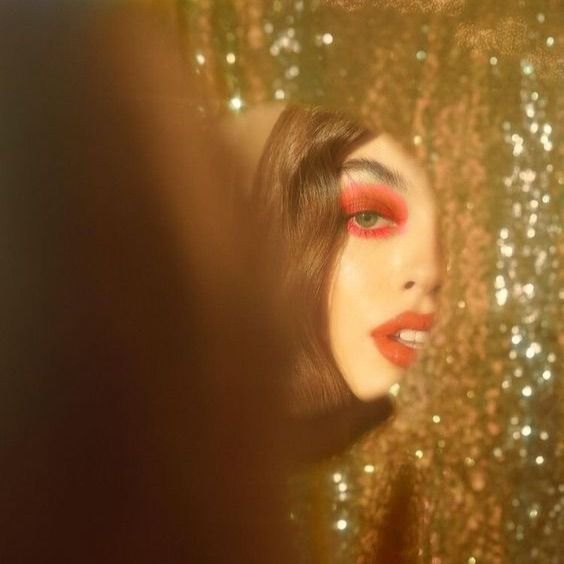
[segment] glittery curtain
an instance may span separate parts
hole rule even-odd
[[[293,506],[291,516],[305,562],[325,563],[414,562],[445,564],[564,562],[564,465],[562,351],[564,339],[562,252],[563,152],[560,130],[564,112],[563,5],[557,0],[508,0],[497,2],[454,0],[271,0],[178,0],[176,14],[184,32],[185,59],[198,75],[206,111],[214,113],[244,112],[248,107],[271,101],[295,101],[324,105],[351,113],[377,131],[387,130],[409,145],[429,172],[438,195],[445,274],[439,325],[422,362],[394,390],[398,414],[388,426],[371,431],[342,455],[309,468],[292,480]]]

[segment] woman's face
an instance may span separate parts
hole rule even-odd
[[[365,401],[387,393],[390,387],[414,361],[418,350],[425,343],[435,312],[439,273],[434,197],[425,173],[411,156],[389,135],[384,134],[361,146],[349,155],[345,162],[341,179],[341,208],[346,220],[347,235],[341,252],[337,259],[331,276],[328,295],[328,324],[330,345],[338,368],[355,395]]]

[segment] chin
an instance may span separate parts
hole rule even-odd
[[[394,364],[381,355],[371,339],[364,342],[362,347],[351,348],[339,351],[347,354],[336,355],[335,361],[338,369],[351,391],[359,400],[368,402],[388,395],[391,386],[400,381],[407,369]]]
[[[393,385],[399,381],[402,371],[391,370],[390,373],[383,374],[381,371],[376,376],[372,375],[370,378],[360,377],[353,382],[348,380],[349,386],[356,397],[362,401],[371,401],[386,396]]]

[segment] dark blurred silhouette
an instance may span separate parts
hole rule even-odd
[[[282,437],[279,386],[288,367],[283,325],[273,305],[268,267],[258,269],[252,257],[261,252],[260,234],[253,230],[253,210],[239,205],[236,181],[221,174],[228,156],[211,132],[199,125],[190,86],[171,33],[154,14],[116,6],[95,8],[93,3],[6,3],[0,5],[0,114],[3,120],[0,135],[0,245],[3,264],[0,417],[2,440],[0,471],[0,560],[4,562],[189,563],[290,562],[284,519],[285,442]]]

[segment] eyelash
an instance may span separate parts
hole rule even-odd
[[[347,229],[349,233],[358,237],[365,238],[380,238],[387,237],[395,233],[397,226],[396,221],[392,218],[386,216],[374,210],[369,210],[367,209],[348,216],[346,221]],[[357,217],[363,214],[375,214],[378,218],[378,222],[383,219],[387,222],[384,226],[364,227],[358,223]]]

